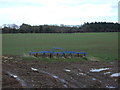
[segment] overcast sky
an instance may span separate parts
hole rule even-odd
[[[120,0],[0,0],[0,25],[7,24],[15,24],[20,25],[23,23],[34,25],[53,24],[57,24],[74,25],[79,25],[84,23],[85,22],[96,22],[94,21],[101,22],[118,22],[118,1]]]

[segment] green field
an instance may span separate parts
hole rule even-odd
[[[89,53],[86,55],[91,56],[102,58],[107,60],[111,59],[113,60],[117,60],[118,54],[118,33],[114,32],[115,33],[111,32],[113,33],[71,33],[53,34],[47,34],[43,33],[39,34],[3,34],[2,37],[2,51],[3,55],[21,55],[28,54],[28,52],[33,51],[38,51],[45,50],[52,51],[50,50],[54,47],[60,47],[64,49],[62,50],[69,51],[81,51]]]

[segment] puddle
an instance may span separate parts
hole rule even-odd
[[[101,68],[99,69],[91,69],[90,72],[99,72],[111,69],[109,68]]]
[[[54,78],[56,79],[60,77],[56,76],[53,75],[53,79]]]
[[[13,75],[14,78],[17,78],[19,76]]]
[[[98,80],[96,78],[92,78],[92,80]]]
[[[76,75],[84,75],[85,76],[87,74],[83,73],[79,73]]]
[[[110,74],[112,72],[106,72],[103,74],[107,75],[105,74]]]
[[[30,86],[28,86],[26,82],[22,79],[18,77],[18,76],[13,74],[9,72],[6,73],[11,77],[12,77],[18,81],[21,85],[23,87],[30,88]]]
[[[32,70],[35,71],[39,71],[36,69],[31,67]]]
[[[66,69],[64,69],[65,71],[70,72],[72,70]]]
[[[115,88],[117,87],[110,86],[106,86],[106,88]]]
[[[120,73],[115,73],[110,76],[112,77],[120,77]]]
[[[68,86],[66,85],[62,85],[66,88],[68,88]]]
[[[31,68],[32,70],[37,71],[41,73],[43,73],[49,75],[54,78],[59,80],[60,82],[64,83],[63,87],[64,86],[65,88],[69,88],[68,87],[66,84],[68,84],[68,82],[66,80],[62,79],[55,75],[44,71],[35,69],[36,68]]]

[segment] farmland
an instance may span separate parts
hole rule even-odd
[[[59,47],[63,48],[64,51],[79,51],[87,52],[87,56],[92,56],[101,58],[107,60],[117,60],[118,54],[118,33],[114,32],[110,33],[73,33],[69,34],[69,33],[56,34],[52,34],[48,33],[48,34],[43,33],[41,34],[3,34],[2,37],[2,46],[3,44],[2,51],[3,55],[21,55],[28,54],[28,52],[33,51],[40,51],[44,50],[51,51],[52,48],[55,47]]]
[[[3,34],[2,37],[2,52],[3,56],[2,63],[2,85],[3,89],[6,88],[119,88],[118,83],[118,79],[120,78],[120,74],[118,71],[118,47],[118,33],[74,33],[68,34],[64,33],[60,34],[45,34],[41,33],[43,34]],[[79,57],[71,58],[42,58],[30,57],[27,52],[34,51],[41,51],[45,50],[50,51],[54,47],[59,47],[63,48],[64,51],[71,51],[86,52],[87,54],[86,59],[84,58],[77,58]]]

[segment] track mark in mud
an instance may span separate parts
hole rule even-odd
[[[46,74],[58,80],[65,85],[62,85],[66,88],[68,88],[68,82],[66,80],[59,78],[60,77],[53,74],[40,70],[34,68],[30,68],[34,71],[38,71],[37,72]]]
[[[31,86],[27,84],[24,80],[17,76],[18,75],[12,74],[12,73],[7,71],[6,73],[5,71],[6,74],[13,78],[17,80],[22,87],[26,88],[30,88]]]
[[[68,72],[67,70],[66,75],[67,73],[67,77],[71,77],[70,78],[66,80],[70,82],[68,83],[70,83],[78,88],[85,88],[86,86],[84,83],[79,80],[79,75],[82,74],[82,76],[87,75],[83,73],[76,73],[73,71]],[[65,72],[65,69],[64,70]],[[68,68],[68,70],[69,70],[69,69]]]

